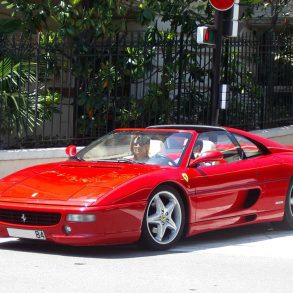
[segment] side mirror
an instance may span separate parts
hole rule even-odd
[[[202,153],[199,157],[195,159],[190,161],[189,167],[194,167],[199,164],[201,163],[216,162],[222,161],[224,159],[223,154],[219,151],[209,151]]]
[[[77,152],[76,147],[75,145],[70,145],[68,146],[67,146],[65,151],[68,156],[71,157],[75,156]]]

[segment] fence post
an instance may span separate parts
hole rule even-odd
[[[177,109],[177,116],[176,123],[179,124],[181,119],[180,120],[181,110],[181,100],[182,82],[183,70],[182,65],[182,61],[183,55],[182,57],[183,51],[183,45],[184,47],[183,39],[184,35],[182,31],[180,34],[180,38],[179,45],[180,46],[179,51],[179,62],[178,81],[178,90]]]

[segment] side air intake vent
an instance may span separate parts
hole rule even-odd
[[[249,208],[253,206],[258,200],[260,196],[261,192],[260,189],[252,189],[247,192],[247,194],[246,199],[243,206],[245,208]]]

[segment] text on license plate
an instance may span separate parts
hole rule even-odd
[[[42,240],[46,240],[46,237],[44,232],[40,230],[29,230],[23,229],[7,228],[8,235],[11,237],[21,238],[36,239]]]

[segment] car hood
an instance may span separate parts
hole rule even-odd
[[[9,176],[0,181],[0,202],[13,202],[47,204],[57,204],[61,205],[66,203],[66,205],[90,205],[100,197],[110,192],[118,186],[138,176],[151,171],[156,166],[144,165],[140,165],[100,163],[74,162],[63,162],[51,164],[42,165],[25,169]]]

